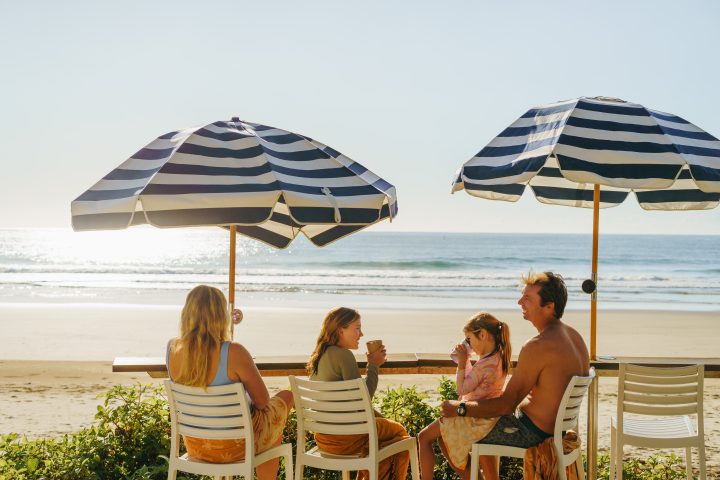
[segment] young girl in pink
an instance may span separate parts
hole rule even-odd
[[[453,359],[457,358],[458,367],[456,374],[457,392],[462,402],[480,400],[499,397],[502,393],[506,378],[510,365],[511,351],[509,326],[487,313],[481,312],[472,317],[462,329],[472,350],[470,353],[464,344],[457,345],[452,352]],[[487,419],[459,416],[438,419],[425,428],[418,436],[422,480],[432,480],[435,460],[433,449],[433,442],[441,437],[440,449],[456,471],[464,478],[469,478],[469,473],[466,469],[469,454],[473,443],[483,438],[495,425],[497,418]],[[493,456],[480,456],[480,463],[486,480],[498,480],[497,458]],[[473,365],[470,360],[470,356],[473,351],[479,358]],[[463,402],[459,408],[465,408]]]

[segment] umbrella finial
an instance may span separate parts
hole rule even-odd
[[[601,96],[594,96],[596,97],[591,97],[592,99],[602,101],[608,102],[623,103],[627,103],[627,101],[615,97]]]

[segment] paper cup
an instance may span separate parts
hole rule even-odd
[[[371,340],[367,342],[366,341],[367,350],[369,354],[371,354],[377,350],[382,346],[382,340]]]

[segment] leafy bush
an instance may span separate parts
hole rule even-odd
[[[439,396],[441,401],[450,400],[458,400],[459,398],[457,393],[457,389],[456,382],[449,378],[443,375],[440,379],[438,388]]]
[[[403,425],[411,436],[417,436],[421,430],[434,421],[437,417],[437,410],[424,401],[428,396],[417,392],[416,386],[408,387],[399,386],[398,388],[384,391],[374,399],[374,403],[378,406],[380,411],[384,417],[395,421]]]
[[[132,387],[117,386],[105,394],[103,405],[99,406],[93,426],[57,439],[28,439],[15,434],[0,435],[0,480],[107,480],[121,479],[138,480],[159,480],[167,478],[167,456],[170,445],[170,428],[168,418],[168,406],[161,386],[137,385]],[[390,389],[381,393],[375,401],[383,415],[404,424],[413,437],[439,416],[439,408],[430,406],[426,395],[418,393],[415,386]],[[624,461],[623,476],[625,480],[681,480],[685,478],[684,461],[675,454],[653,456],[643,459],[628,458]],[[501,462],[501,479],[520,480],[522,476],[522,460],[503,458]],[[437,449],[434,478],[446,480],[458,478]],[[457,398],[454,381],[443,376],[439,383],[440,401]],[[283,442],[295,444],[297,433],[295,411],[292,410],[284,432]],[[306,468],[304,478],[311,480],[327,480],[339,478],[336,472]],[[609,456],[599,455],[598,479],[609,479]],[[178,475],[179,480],[202,478],[192,475]],[[304,440],[309,448],[315,445],[312,437]],[[284,467],[281,463],[280,478],[284,475]]]
[[[623,464],[623,480],[684,480],[686,477],[684,460],[672,453],[668,455],[660,455],[650,456],[644,459],[632,458],[625,458]],[[599,480],[609,479],[610,459],[608,454],[598,455],[598,460],[599,466],[597,476]],[[711,474],[707,476],[711,479]]]
[[[15,434],[0,436],[0,480],[51,479],[83,480],[106,479],[161,479],[167,476],[167,461],[165,456],[169,451],[169,437],[168,406],[161,387],[137,385],[132,387],[117,386],[106,393],[103,404],[97,408],[95,425],[73,434],[69,434],[57,439],[45,439],[29,440]]]

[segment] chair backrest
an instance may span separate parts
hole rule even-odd
[[[675,367],[650,367],[627,364],[621,364],[619,372],[617,412],[618,428],[622,428],[623,413],[628,413],[658,416],[664,416],[698,414],[699,423],[702,423],[702,413],[704,369],[702,365],[695,365]]]
[[[306,433],[310,432],[335,435],[364,434],[369,434],[370,456],[374,457],[377,450],[377,432],[374,413],[369,393],[364,379],[360,378],[351,380],[328,382],[314,381],[289,375],[290,383],[294,398],[297,417],[297,447],[298,453],[304,453]]]
[[[166,379],[164,383],[168,398],[170,408],[171,428],[171,454],[178,455],[179,450],[178,435],[184,435],[202,439],[245,439],[246,451],[245,459],[252,457],[254,450],[254,439],[251,414],[245,390],[241,383],[236,383],[220,386],[213,386],[205,388],[184,386]]]
[[[594,368],[590,368],[588,376],[573,376],[567,386],[561,401],[556,418],[554,430],[554,439],[559,452],[563,452],[562,447],[563,432],[573,429],[579,434],[577,430],[581,408],[581,404],[596,374]]]

